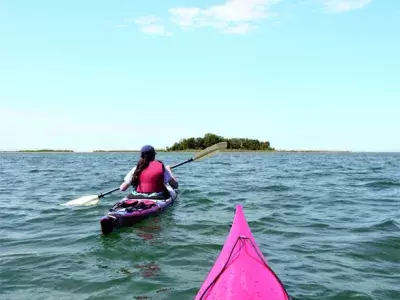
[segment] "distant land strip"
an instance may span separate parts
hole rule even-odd
[[[52,149],[41,149],[37,150],[19,150],[16,152],[55,152],[60,153],[71,152],[75,152],[72,150],[68,150]]]
[[[222,142],[227,142],[227,149],[222,150],[221,152],[262,152],[307,153],[348,153],[353,151],[343,150],[286,150],[276,149],[271,146],[269,141],[261,141],[256,139],[242,138],[226,138],[212,133],[208,133],[201,137],[193,137],[180,139],[179,141],[174,143],[171,147],[167,147],[164,149],[156,149],[156,152],[195,152],[200,151],[215,144]],[[26,149],[28,150],[6,151],[0,151],[1,152],[41,153],[136,153],[141,151],[139,150],[107,150],[79,151],[59,149],[42,149],[34,150]]]

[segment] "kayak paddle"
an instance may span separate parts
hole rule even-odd
[[[222,150],[227,148],[227,142],[220,142],[201,151],[197,153],[191,158],[175,165],[171,166],[171,170],[172,169],[190,162],[197,161],[213,155]],[[94,195],[84,196],[70,201],[62,205],[69,206],[88,206],[95,205],[99,202],[100,198],[119,190],[119,187],[104,193],[98,195]]]
[[[97,204],[100,199],[101,198],[118,190],[119,190],[119,187],[104,193],[102,193],[98,195],[94,195],[84,196],[70,201],[62,205],[71,206],[88,206]]]
[[[170,167],[172,169],[182,165],[193,161],[197,161],[210,156],[220,151],[221,150],[226,149],[227,145],[227,142],[222,142],[215,144],[195,154],[194,157],[191,158],[185,161],[180,163]]]

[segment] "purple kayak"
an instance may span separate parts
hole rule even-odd
[[[170,194],[169,198],[162,197],[145,197],[125,198],[115,204],[106,215],[102,217],[100,221],[102,233],[106,235],[121,227],[127,226],[131,226],[151,216],[154,216],[164,211],[173,205],[174,201],[178,198],[178,191],[169,188]]]

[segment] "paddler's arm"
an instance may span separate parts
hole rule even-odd
[[[120,191],[124,191],[128,189],[130,186],[132,181],[134,170],[135,172],[136,167],[133,168],[127,173],[124,179],[124,181],[121,185],[120,187]]]
[[[123,182],[120,187],[120,191],[125,191],[129,188],[130,184],[125,182]]]
[[[165,168],[167,173],[168,172],[169,174],[168,179],[168,183],[173,189],[177,189],[179,185],[177,180],[176,179],[173,174],[170,166],[166,166]]]

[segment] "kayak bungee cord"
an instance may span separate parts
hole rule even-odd
[[[253,242],[250,238],[243,236],[239,236],[236,240],[236,241],[230,253],[226,262],[221,270],[216,276],[213,281],[209,284],[205,290],[201,295],[199,299],[202,300],[209,290],[218,280],[227,268],[229,263],[234,259],[233,257],[234,253],[235,249],[237,250],[235,254],[237,254],[238,255],[241,250],[245,247],[246,243],[244,242],[249,241],[254,250],[264,266],[271,272],[278,281],[279,282],[283,292],[288,298],[290,300],[292,299],[289,295],[280,279],[279,278],[276,274],[265,261],[255,246]],[[239,249],[236,249],[236,247],[239,242],[240,241],[241,241],[241,245],[240,245]]]
[[[208,291],[217,281],[226,269],[228,265],[231,260],[232,255],[235,249],[237,244],[241,238],[242,237],[238,237],[232,249],[231,250],[227,260],[225,264],[221,270],[214,279],[208,286],[202,294],[200,298],[200,300],[202,300],[205,295],[206,295]],[[240,252],[241,249],[240,247],[238,252]],[[241,247],[244,245],[242,243]]]
[[[278,281],[279,282],[284,293],[285,293],[289,300],[291,300],[291,298],[286,289],[284,285],[280,279],[277,275],[272,269],[265,261],[255,246],[252,240],[246,237],[243,238],[249,241],[256,252],[259,258],[262,262],[265,267],[271,272]],[[241,238],[243,237],[238,237]]]

